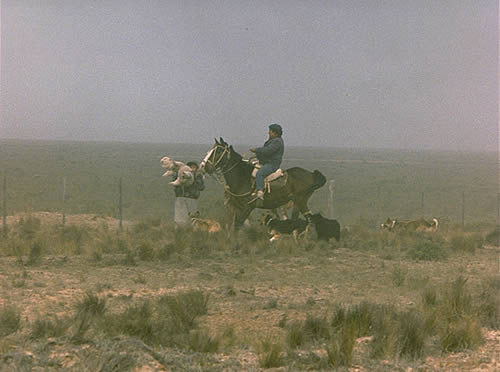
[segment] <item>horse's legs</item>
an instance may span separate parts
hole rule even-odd
[[[228,205],[226,208],[226,213],[225,217],[224,226],[225,229],[228,234],[230,233],[233,226],[233,223],[235,214],[234,209],[230,206]]]
[[[253,209],[246,209],[242,211],[235,211],[234,226],[235,230],[238,231],[243,225],[245,221],[249,216],[252,210]]]
[[[294,200],[294,208],[292,214],[292,218],[297,218],[299,213],[300,212],[306,219],[310,224],[310,217],[312,213],[309,209],[307,203],[311,195],[312,194],[310,194],[303,197],[298,200]]]

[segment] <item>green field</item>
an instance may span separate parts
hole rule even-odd
[[[300,166],[310,170],[318,169],[329,179],[335,180],[334,215],[344,226],[355,223],[361,219],[374,226],[389,216],[404,219],[423,217],[437,217],[443,224],[460,224],[473,225],[479,223],[496,224],[498,216],[498,155],[494,153],[465,153],[451,152],[308,148],[287,147],[282,168]],[[201,160],[212,145],[96,143],[4,140],[0,142],[0,174],[7,178],[7,214],[37,211],[62,211],[63,177],[67,178],[64,210],[68,214],[94,213],[105,216],[118,216],[119,182],[121,177],[123,188],[123,218],[129,220],[153,218],[171,219],[173,214],[173,190],[161,176],[163,171],[158,160],[165,154],[182,161]],[[207,178],[207,188],[199,202],[203,216],[221,218],[223,211],[223,189],[213,178]],[[313,195],[310,202],[311,210],[327,213],[328,187],[324,186]],[[249,146],[234,146],[241,153],[247,153]]]

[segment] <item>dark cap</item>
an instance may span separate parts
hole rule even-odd
[[[269,129],[281,136],[283,132],[282,127],[278,124],[274,123],[274,124],[269,125]]]

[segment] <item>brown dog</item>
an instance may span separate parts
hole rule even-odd
[[[197,212],[191,215],[191,224],[193,228],[194,231],[205,231],[209,233],[214,233],[218,232],[222,230],[221,225],[216,220],[210,219],[203,219],[199,218],[199,212]]]

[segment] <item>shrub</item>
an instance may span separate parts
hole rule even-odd
[[[447,258],[447,253],[441,244],[435,242],[430,240],[418,240],[415,244],[410,247],[406,253],[408,257],[415,260],[428,261],[435,261]]]
[[[9,306],[5,306],[0,309],[0,337],[6,336],[15,332],[20,328],[21,322],[21,315],[19,311],[13,307]]]
[[[465,234],[461,233],[453,235],[450,241],[450,246],[453,251],[472,253],[475,253],[475,250],[483,245],[483,239],[480,234]]]

